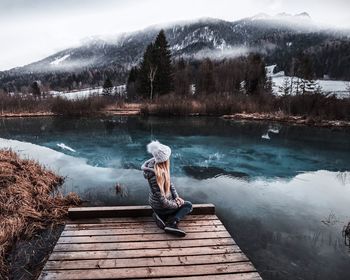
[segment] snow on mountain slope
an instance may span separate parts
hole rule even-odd
[[[52,65],[58,65],[70,56],[70,54],[67,54],[59,58],[57,58],[53,61],[49,63]]]
[[[290,37],[300,33],[320,31],[319,27],[312,21],[307,13],[295,15],[281,14],[274,16],[263,14],[233,22],[216,19],[207,18],[189,22],[182,22],[160,26],[153,26],[136,32],[126,33],[106,37],[94,36],[83,40],[80,46],[62,51],[42,60],[23,67],[16,68],[13,72],[38,72],[80,69],[84,67],[96,67],[114,65],[119,65],[127,68],[139,62],[146,47],[156,36],[160,29],[164,29],[174,56],[196,57],[199,52],[199,57],[203,57],[203,54],[210,55],[213,51],[213,57],[231,57],[239,48],[247,50],[258,50],[263,53],[273,52],[280,45],[292,47],[293,41],[284,42],[284,36]]]

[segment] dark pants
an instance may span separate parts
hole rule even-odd
[[[192,212],[192,203],[189,201],[185,201],[183,205],[179,208],[175,209],[153,209],[160,217],[164,221],[171,221],[175,220],[178,222],[182,219],[188,214]]]

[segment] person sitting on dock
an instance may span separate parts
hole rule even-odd
[[[153,141],[147,145],[147,151],[153,155],[153,157],[144,163],[141,168],[144,173],[144,177],[148,180],[150,188],[149,198],[149,202],[154,211],[153,216],[159,228],[163,229],[167,232],[179,236],[185,236],[186,232],[178,228],[178,224],[182,218],[183,218],[192,211],[192,203],[184,200],[180,198],[174,186],[170,180],[170,159],[171,151],[170,147],[164,145],[157,141]]]

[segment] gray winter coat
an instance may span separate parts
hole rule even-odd
[[[156,180],[155,171],[154,172],[155,159],[151,158],[144,163],[141,167],[142,171],[143,169],[144,176],[148,181],[150,189],[149,196],[149,202],[150,206],[154,209],[177,209],[178,205],[175,200],[179,196],[173,184],[171,182],[170,191],[170,195],[166,196],[162,194]]]

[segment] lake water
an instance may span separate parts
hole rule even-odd
[[[75,191],[92,205],[116,205],[147,204],[148,186],[140,170],[141,163],[150,157],[146,151],[146,145],[150,140],[157,139],[172,147],[171,173],[173,181],[181,196],[195,203],[214,203],[219,216],[244,252],[250,257],[264,279],[350,279],[350,252],[342,236],[342,229],[350,220],[350,129],[331,129],[281,125],[266,123],[241,122],[212,118],[162,118],[116,117],[112,118],[65,119],[60,118],[0,119],[0,148],[10,147],[25,157],[35,158],[60,174],[66,176],[64,192]],[[118,193],[115,188],[116,182],[122,186]]]

